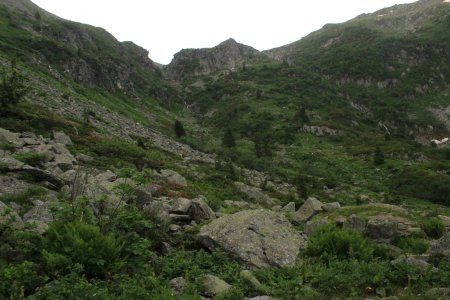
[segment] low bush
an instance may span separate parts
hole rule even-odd
[[[326,224],[317,228],[309,237],[308,244],[306,251],[306,255],[312,257],[319,257],[327,261],[334,259],[343,260],[348,259],[367,260],[371,258],[373,254],[373,247],[370,246],[362,235],[358,232],[346,229],[340,229],[332,224]]]
[[[24,163],[34,167],[41,167],[46,161],[47,157],[44,153],[34,152],[22,152],[24,153],[19,153],[15,155],[14,154],[14,158]]]
[[[109,278],[123,268],[125,258],[123,251],[124,244],[122,240],[111,234],[102,234],[99,227],[78,222],[72,222],[64,224],[56,222],[52,224],[48,230],[46,238],[43,242],[42,249],[42,255],[45,267],[49,275],[55,278],[68,273],[74,267],[82,268],[87,278]]]
[[[421,225],[422,228],[428,237],[435,239],[437,239],[443,236],[445,232],[446,227],[444,223],[440,220],[436,218],[432,218],[423,222]]]
[[[394,243],[395,245],[407,253],[414,254],[422,254],[426,252],[428,250],[429,246],[426,240],[418,238],[412,237],[401,237],[403,238],[398,238]]]

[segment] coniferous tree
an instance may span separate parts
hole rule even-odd
[[[269,136],[261,134],[257,134],[254,138],[254,150],[257,157],[264,157],[262,156],[270,157],[272,156],[272,152],[271,148],[272,146],[272,142]]]
[[[384,164],[384,155],[381,151],[379,147],[376,147],[374,154],[373,161],[375,166],[376,165],[380,165]]]
[[[185,131],[181,122],[177,120],[176,120],[174,125],[174,129],[177,136],[179,138],[185,135],[186,135]]]
[[[11,64],[11,68],[9,73],[3,71],[1,75],[0,88],[0,108],[6,108],[12,105],[16,104],[25,97],[29,90],[26,78],[18,72],[16,67],[16,63],[13,61]]]
[[[304,175],[300,174],[295,178],[294,183],[296,187],[297,191],[297,192],[300,198],[305,199],[309,198],[308,197],[307,189],[306,184],[306,179]]]
[[[227,129],[224,134],[222,141],[222,146],[230,148],[236,146],[234,136],[230,128],[227,128]]]
[[[304,124],[309,122],[309,118],[306,112],[306,110],[304,106],[300,106],[297,111],[294,117],[293,121],[300,127]]]

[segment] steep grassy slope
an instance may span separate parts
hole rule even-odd
[[[370,15],[364,15],[343,24],[329,25],[297,42],[265,53],[281,62],[262,63],[219,77],[206,77],[195,82],[184,82],[190,88],[186,97],[205,125],[216,127],[217,139],[221,139],[224,129],[230,127],[236,136],[238,146],[227,155],[253,168],[268,169],[273,173],[293,181],[300,174],[312,176],[310,188],[317,191],[316,181],[335,182],[334,174],[340,174],[339,181],[351,183],[343,178],[342,167],[337,163],[343,155],[354,161],[345,163],[355,170],[358,163],[370,165],[375,148],[379,146],[389,159],[389,165],[374,183],[370,178],[374,172],[368,170],[357,172],[367,189],[374,191],[378,185],[402,194],[449,204],[449,165],[445,149],[430,148],[430,140],[444,138],[450,136],[445,112],[449,104],[450,53],[448,29],[450,25],[450,4],[439,1],[421,1],[410,5],[395,6]],[[292,161],[287,159],[303,145],[318,138],[309,137],[311,133],[320,136],[317,153],[330,148],[328,154],[313,154],[307,151]],[[316,166],[320,160],[329,161],[336,167]],[[268,156],[255,151],[260,145],[269,149]],[[427,178],[429,188],[422,186],[420,178]],[[324,184],[329,187],[337,184]]]
[[[38,82],[36,98],[48,105],[58,105],[64,108],[65,104],[60,103],[73,97],[78,102],[89,102],[96,103],[112,111],[122,114],[143,124],[164,127],[165,118],[165,111],[162,107],[176,106],[179,102],[176,91],[164,81],[160,70],[148,57],[148,52],[130,41],[121,43],[103,29],[64,20],[42,10],[29,1],[19,1],[12,3],[8,1],[0,1],[0,53],[3,63],[7,67],[9,61],[16,60],[19,66],[32,74],[33,81]],[[81,112],[73,113],[81,117]]]

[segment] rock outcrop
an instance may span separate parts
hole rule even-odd
[[[280,267],[293,266],[301,248],[305,246],[305,242],[301,235],[296,231],[285,217],[281,214],[262,209],[248,210],[239,212],[232,215],[226,215],[202,227],[198,236],[201,243],[210,250],[221,249],[242,261],[246,265],[250,267]]]
[[[234,39],[229,39],[212,48],[198,49],[184,49],[176,54],[171,62],[165,69],[167,77],[171,80],[176,81],[180,81],[201,75],[205,75],[221,71],[233,71],[238,68],[242,69],[245,64],[251,64],[255,59],[267,57],[254,48],[238,43]]]
[[[294,223],[299,224],[305,223],[309,220],[316,214],[323,211],[324,207],[323,203],[316,199],[317,198],[309,197],[305,202],[293,215],[292,219]]]
[[[407,236],[411,235],[413,232],[418,230],[416,223],[406,218],[384,214],[382,215],[378,215],[362,218],[355,215],[350,216],[344,223],[342,227],[353,229],[359,231],[369,238],[379,242],[389,243],[398,237]]]
[[[209,274],[205,275],[202,282],[203,290],[203,295],[211,298],[215,296],[226,292],[231,289],[232,286],[223,280],[213,275]]]

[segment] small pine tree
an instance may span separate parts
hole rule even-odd
[[[297,190],[297,195],[298,193],[299,197],[306,200],[308,198],[308,194],[306,184],[306,179],[304,175],[300,174],[295,178],[294,183]]]
[[[261,90],[257,89],[256,92],[256,99],[259,100],[261,99]]]
[[[376,147],[374,154],[373,161],[375,166],[376,165],[380,165],[384,164],[384,155],[381,151],[379,147]]]
[[[235,141],[234,136],[230,128],[227,128],[227,129],[224,134],[222,141],[222,145],[225,147],[232,148],[230,147],[235,147]]]
[[[186,135],[185,131],[181,122],[177,120],[176,120],[174,125],[174,129],[177,137],[179,138],[185,135]]]
[[[268,135],[264,135],[258,134],[254,137],[254,150],[257,157],[261,157],[265,156],[268,157],[272,157],[272,152],[271,148],[272,146],[272,141]]]
[[[39,11],[36,11],[35,14],[35,18],[39,21],[41,21],[41,15]]]
[[[0,85],[0,108],[6,108],[18,103],[20,101],[25,97],[29,90],[27,83],[27,79],[17,71],[16,64],[14,61],[11,64],[11,68],[9,73],[2,71]]]
[[[294,116],[294,122],[297,123],[298,126],[302,126],[304,124],[309,122],[309,118],[306,112],[306,111],[305,107],[301,106],[300,106],[297,111],[295,115]]]

